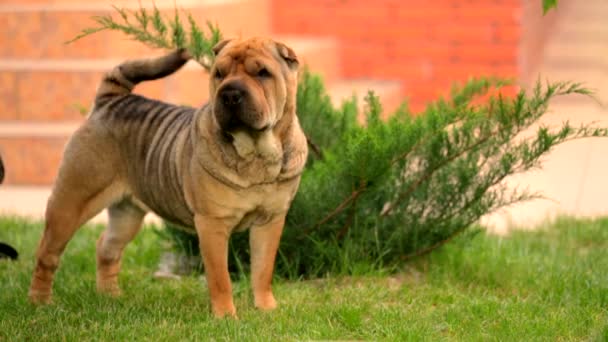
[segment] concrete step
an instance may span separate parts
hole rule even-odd
[[[4,108],[0,113],[0,120],[47,121],[79,120],[90,105],[102,75],[123,60],[115,59],[63,59],[57,60],[45,59],[41,60],[29,59],[0,59],[0,107]],[[197,106],[205,102],[208,97],[208,76],[196,62],[190,62],[181,70],[172,76],[152,82],[145,82],[137,86],[135,92],[150,97],[176,103]],[[311,71],[318,73],[328,82],[334,82],[339,76],[339,71],[336,45],[333,40],[321,38],[276,37],[276,39],[284,42],[294,49],[304,64],[308,65]]]
[[[15,185],[35,185],[39,186],[50,185],[54,181],[65,144],[70,136],[77,128],[83,119],[79,118],[80,120],[42,123],[38,122],[8,121],[0,122],[0,153],[6,165],[6,184]],[[349,97],[356,93],[362,99],[369,89],[373,89],[380,98],[387,113],[391,112],[398,106],[400,98],[400,88],[398,83],[394,82],[367,80],[338,81],[329,87],[330,94],[337,104],[342,99]]]
[[[138,1],[64,1],[53,1],[25,2],[12,0],[0,2],[0,21],[2,28],[0,32],[0,58],[23,58],[27,59],[50,58],[58,59],[81,58],[115,58],[143,56],[154,52],[140,43],[129,40],[121,33],[106,31],[100,32],[70,44],[64,43],[74,38],[81,30],[95,26],[91,17],[106,15],[118,16],[110,5],[112,4],[132,10],[139,9]],[[270,31],[270,9],[269,0],[179,0],[179,9],[191,13],[201,28],[206,28],[206,21],[218,24],[225,37],[267,35]],[[168,17],[174,15],[175,2],[171,0],[154,1],[158,8]],[[150,1],[140,1],[144,7],[151,8],[154,2]]]
[[[4,162],[6,171],[5,178],[5,184],[50,185],[55,177],[67,138],[78,128],[79,122],[54,124],[26,124],[18,123],[0,123],[0,153]]]
[[[47,201],[51,192],[51,186],[18,186],[4,185],[0,187],[0,215],[5,216],[16,215],[14,216],[27,217],[36,220],[43,220]],[[106,209],[90,220],[90,222],[97,223],[107,223],[108,219]],[[162,220],[152,212],[145,216],[145,223],[161,224]]]
[[[606,40],[601,40],[596,36],[588,37],[585,39],[579,39],[569,40],[563,39],[547,44],[544,51],[544,60],[548,63],[564,61],[568,60],[569,61],[576,62],[586,66],[589,63],[580,63],[581,62],[589,62],[604,63],[608,66],[608,59],[605,57],[608,56],[608,35],[606,35]]]
[[[579,20],[582,22],[589,22],[593,21],[600,22],[605,21],[608,16],[608,2],[603,0],[593,1],[588,0],[583,2],[577,1],[571,1],[568,3],[564,3],[564,9],[557,8],[560,15],[560,17],[566,20]]]
[[[584,21],[580,19],[573,19],[569,18],[559,23],[559,24],[552,33],[569,40],[580,39],[597,39],[597,35],[605,37],[608,33],[608,27],[604,21]]]

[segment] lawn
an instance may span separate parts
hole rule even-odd
[[[41,232],[41,224],[19,219],[0,218],[0,240],[15,245],[22,255],[18,262],[0,261],[0,341],[38,340],[207,340],[308,340],[312,339],[403,340],[490,340],[513,341],[548,340],[608,340],[608,219],[590,220],[561,219],[534,232],[518,231],[504,238],[480,232],[471,239],[461,238],[431,255],[407,264],[396,275],[379,273],[356,277],[338,276],[315,280],[291,281],[275,280],[275,292],[281,308],[269,314],[254,310],[246,279],[235,279],[235,297],[240,320],[217,320],[210,317],[207,291],[203,282],[195,276],[180,280],[156,280],[152,276],[162,249],[157,236],[151,229],[144,229],[126,250],[120,281],[125,294],[117,300],[95,294],[94,242],[102,227],[96,226],[81,229],[68,246],[56,278],[54,304],[40,307],[29,304],[26,295],[33,265],[33,254]]]

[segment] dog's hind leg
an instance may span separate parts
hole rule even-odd
[[[37,303],[47,303],[51,301],[52,284],[55,272],[59,264],[60,257],[69,241],[79,227],[106,207],[120,200],[124,194],[125,190],[119,178],[115,160],[117,154],[110,141],[101,138],[93,131],[83,127],[75,133],[66,148],[53,191],[47,203],[44,232],[37,251],[35,268],[29,294],[30,300]]]
[[[115,296],[120,295],[120,289],[118,283],[118,274],[120,270],[120,266],[122,253],[125,247],[135,236],[141,227],[146,212],[128,200],[123,201],[113,205],[108,208],[109,222],[107,229],[101,235],[97,243],[97,291]]]

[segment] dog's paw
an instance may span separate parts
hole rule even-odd
[[[47,305],[52,303],[52,294],[49,292],[45,292],[33,290],[30,290],[28,294],[29,301],[34,304],[39,305]]]
[[[268,311],[276,309],[277,305],[277,303],[272,293],[268,292],[270,293],[259,294],[255,296],[254,304],[256,308],[257,308],[263,311]]]
[[[231,305],[212,305],[212,312],[215,318],[229,318],[238,319],[236,312],[236,309],[233,304],[229,304]]]
[[[120,288],[117,283],[112,281],[106,282],[102,282],[98,281],[97,284],[97,292],[101,294],[106,295],[113,297],[119,297],[122,293],[121,289]]]

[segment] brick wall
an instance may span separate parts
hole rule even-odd
[[[410,103],[415,110],[420,109],[428,101],[445,92],[454,81],[461,81],[476,75],[492,75],[516,78],[520,72],[518,68],[521,27],[522,2],[518,0],[373,0],[309,0],[305,1],[273,0],[272,8],[273,30],[279,33],[321,35],[333,36],[339,40],[342,74],[347,77],[378,77],[398,79],[403,82],[404,95],[410,98]]]

